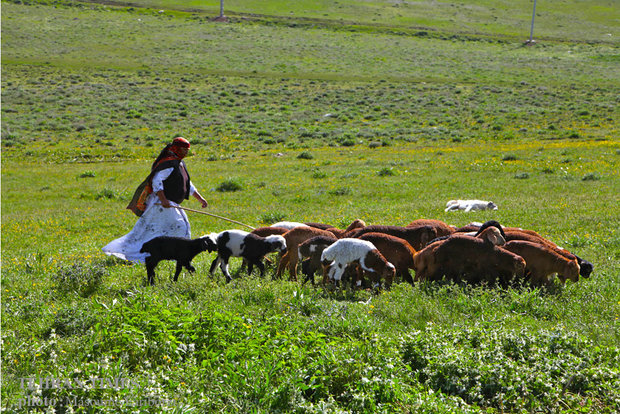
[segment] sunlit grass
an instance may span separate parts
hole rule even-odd
[[[314,27],[289,27],[288,20],[214,24],[203,18],[180,13],[133,10],[3,3],[2,152],[2,408],[11,412],[23,397],[115,399],[163,398],[156,407],[140,407],[136,411],[267,412],[619,412],[618,356],[620,303],[619,164],[616,47],[612,44],[551,42],[524,49],[504,36],[489,43],[488,33],[511,34],[499,23],[472,37],[443,39],[444,24],[427,15],[425,24],[437,24],[441,32],[430,36],[387,33],[381,27],[337,28],[322,20]],[[457,226],[490,219],[533,230],[595,264],[592,277],[543,291],[520,285],[509,289],[445,284],[397,284],[383,293],[326,289],[273,278],[272,266],[264,279],[243,274],[239,258],[230,260],[234,280],[227,285],[220,271],[209,274],[213,253],[195,257],[196,274],[185,273],[173,284],[174,262],[158,265],[156,286],[145,286],[145,267],[104,256],[100,247],[130,231],[137,218],[124,207],[162,145],[178,134],[193,142],[187,163],[193,182],[210,203],[206,211],[257,227],[283,220],[323,222],[343,228],[359,217],[369,224],[404,225],[417,218],[436,218]],[[140,387],[123,389],[26,389],[19,378],[45,377],[131,379]],[[344,17],[377,4],[344,1],[339,5],[296,3],[305,18],[324,12]],[[444,213],[445,202],[458,197],[494,200],[498,211]],[[239,227],[213,217],[188,212],[194,236]],[[388,4],[395,23],[424,19],[399,12],[414,5]],[[256,4],[226,3],[242,13]],[[414,7],[448,7],[439,1]],[[565,31],[558,27],[548,29],[550,37]],[[371,13],[359,19],[367,23],[378,17]],[[97,412],[119,412],[102,404]],[[55,412],[64,412],[67,404],[57,403]],[[199,209],[192,198],[183,205]]]

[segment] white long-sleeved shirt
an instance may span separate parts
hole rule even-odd
[[[175,168],[171,167],[157,172],[153,177],[152,182],[153,192],[156,193],[159,191],[164,190],[164,186],[163,183],[170,175]],[[189,194],[192,195],[195,193],[196,189],[192,182],[190,180],[190,185]]]

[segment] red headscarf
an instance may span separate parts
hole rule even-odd
[[[189,149],[190,145],[189,141],[182,137],[176,137],[173,141],[169,149],[176,155],[181,159],[186,155],[182,153],[181,149]]]

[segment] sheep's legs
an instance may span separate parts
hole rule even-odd
[[[183,264],[182,266],[181,262],[177,261],[176,264],[175,275],[174,273],[173,281],[176,282],[180,273],[182,270]]]
[[[219,263],[219,256],[217,256],[212,262],[210,267],[210,271],[209,271],[212,276],[213,276],[215,269]]]
[[[231,256],[225,257],[221,256],[223,257],[218,257],[219,261],[220,268],[223,273],[226,277],[226,282],[229,283],[232,279],[228,269],[228,261],[230,257]]]
[[[296,255],[289,255],[289,262],[288,264],[290,276],[290,280],[293,281],[297,281],[296,272],[297,274],[297,269],[298,259]]]
[[[260,275],[262,279],[264,277],[265,267],[261,260],[258,260],[256,263],[256,265],[259,269],[260,271]]]
[[[276,276],[277,278],[281,278],[281,276],[284,270],[289,262],[289,251],[287,251],[281,258],[276,271]]]
[[[412,285],[414,284],[413,279],[410,274],[408,270],[404,269],[406,270],[401,271],[399,276],[402,280],[407,282],[411,284]]]
[[[302,261],[302,273],[306,276],[302,284],[309,282],[307,281],[311,281],[311,282],[314,287],[315,282],[314,281],[314,274],[316,270],[316,269],[312,268],[312,266],[310,262],[310,259],[309,259],[305,261]]]
[[[228,261],[229,257],[223,257],[219,255],[212,261],[210,268],[210,274],[213,276],[215,269],[218,265],[223,273],[226,277],[226,279],[227,283],[231,281],[232,279],[228,271]]]
[[[183,267],[187,268],[187,270],[191,273],[195,272],[195,268],[189,262],[187,263],[182,263],[178,261],[177,261],[175,273],[175,274],[173,279],[175,283],[177,281],[181,271]]]
[[[155,284],[154,280],[155,276],[155,274],[154,270],[158,263],[158,262],[159,261],[153,260],[152,256],[150,256],[145,259],[145,263],[147,272],[148,283],[151,285]]]

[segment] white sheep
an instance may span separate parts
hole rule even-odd
[[[496,204],[490,201],[476,200],[451,200],[447,202],[445,212],[450,211],[463,210],[466,212],[478,210],[497,210],[498,208]]]
[[[395,271],[395,267],[384,258],[372,242],[351,238],[343,238],[335,242],[324,250],[321,256],[321,260],[324,270],[324,278],[339,282],[345,270],[348,265],[354,263],[358,264],[362,271],[368,272],[372,275],[375,282],[375,286],[378,286],[380,277],[385,278],[387,285],[391,284]],[[358,273],[358,285],[361,285],[361,280]]]

